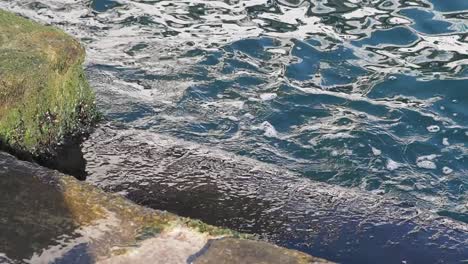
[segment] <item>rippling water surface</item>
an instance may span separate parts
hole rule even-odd
[[[87,68],[92,85],[98,90],[99,104],[108,117],[135,127],[173,136],[281,166],[313,180],[385,194],[394,195],[458,220],[468,221],[468,0],[316,0],[184,0],[157,1],[133,0],[3,0],[0,6],[40,21],[57,25],[83,40],[88,50]]]

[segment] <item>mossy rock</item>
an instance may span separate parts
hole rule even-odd
[[[59,29],[42,25],[16,15],[0,10],[0,146],[12,149],[17,152],[29,153],[35,156],[46,154],[66,137],[79,134],[88,129],[98,118],[94,103],[95,98],[92,90],[86,80],[82,65],[85,55],[85,50],[77,41]]]

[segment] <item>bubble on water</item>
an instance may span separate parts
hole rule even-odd
[[[445,110],[445,107],[444,106],[440,106],[440,110]]]
[[[451,145],[450,144],[448,140],[448,138],[443,138],[442,143],[443,145],[447,146]]]
[[[436,125],[431,125],[433,126],[429,126],[428,125],[427,130],[432,133],[436,133],[440,131],[440,127]]]
[[[337,150],[333,150],[331,153],[331,156],[335,157],[338,156],[338,151]]]
[[[443,173],[446,174],[450,174],[454,171],[452,169],[446,166],[444,166],[442,170]]]
[[[277,96],[277,94],[275,93],[264,93],[260,95],[260,99],[263,101],[267,101],[275,99]]]
[[[377,149],[378,148],[371,147],[373,155],[377,156],[381,155],[382,151],[381,153],[381,150]]]
[[[387,161],[386,168],[391,171],[397,170],[397,169],[401,167],[401,164],[389,158]]]

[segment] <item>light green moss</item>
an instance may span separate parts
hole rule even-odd
[[[153,236],[164,230],[169,229],[175,226],[185,226],[198,232],[208,234],[214,237],[222,237],[226,236],[230,237],[249,238],[253,237],[246,234],[242,234],[234,231],[209,225],[201,221],[177,216],[171,213],[153,210],[139,206],[120,196],[106,193],[86,183],[77,181],[75,178],[63,175],[57,179],[59,180],[62,190],[63,197],[75,221],[80,225],[86,225],[104,217],[109,212],[115,213],[124,223],[130,223],[136,229],[137,233],[136,237],[141,239],[149,236]]]
[[[65,135],[69,135],[96,121],[97,115],[94,105],[94,95],[85,78],[82,66],[85,54],[83,47],[75,40],[56,28],[41,25],[13,14],[0,10],[0,142],[4,145],[35,154],[42,148],[52,146],[61,140]]]
[[[254,237],[253,235],[241,233],[228,229],[209,225],[199,220],[187,218],[185,218],[185,222],[184,224],[188,227],[193,229],[201,233],[206,233],[212,236],[217,237],[231,237],[249,239],[253,239]]]

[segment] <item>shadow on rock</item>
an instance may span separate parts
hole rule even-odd
[[[62,193],[54,179],[49,177],[40,177],[40,172],[33,167],[17,166],[11,162],[12,158],[0,153],[0,252],[5,254],[9,258],[19,260],[31,259],[34,254],[39,254],[48,247],[57,246],[76,237],[75,230],[79,227],[74,223],[73,215],[69,210],[68,206],[64,200]]]

